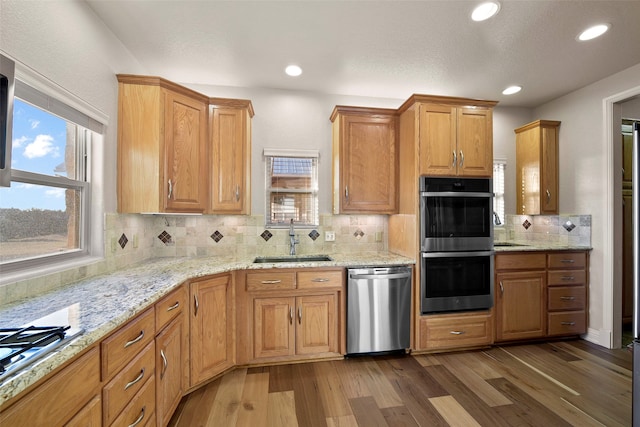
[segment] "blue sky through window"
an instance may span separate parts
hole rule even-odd
[[[41,174],[66,176],[64,165],[66,141],[66,121],[50,113],[44,111],[16,98],[14,102],[13,129],[12,168]],[[12,182],[12,186],[8,188],[0,188],[0,208],[38,209],[65,210],[65,189],[59,188],[38,186],[16,182]]]

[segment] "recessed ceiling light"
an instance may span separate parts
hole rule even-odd
[[[296,65],[290,65],[286,67],[285,71],[287,75],[292,76],[294,77],[299,76],[302,74],[302,68]]]
[[[500,9],[500,3],[496,1],[488,1],[490,2],[485,2],[476,7],[473,11],[471,17],[473,21],[483,21],[488,19],[492,17],[498,13]]]
[[[602,35],[609,30],[611,24],[599,24],[588,28],[581,33],[577,38],[581,41],[591,40],[598,37]]]
[[[519,92],[523,88],[520,86],[515,85],[513,86],[507,87],[507,88],[503,90],[502,94],[507,95],[511,95]]]

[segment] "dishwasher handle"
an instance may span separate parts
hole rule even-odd
[[[379,274],[350,274],[349,277],[351,279],[377,279],[381,280],[392,279],[411,278],[411,272],[407,272],[405,273]]]

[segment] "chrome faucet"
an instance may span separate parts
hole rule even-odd
[[[299,243],[299,241],[296,237],[294,229],[294,219],[292,218],[290,222],[289,236],[290,238],[290,255],[296,255],[296,249],[295,245]]]

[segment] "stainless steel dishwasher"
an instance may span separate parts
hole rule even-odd
[[[347,354],[370,353],[408,349],[410,345],[411,280],[412,276],[412,270],[410,266],[395,266],[391,267],[381,267],[348,269],[347,300]]]

